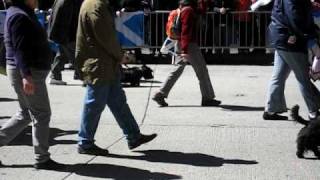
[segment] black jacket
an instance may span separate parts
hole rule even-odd
[[[276,49],[295,52],[307,52],[307,40],[310,38],[315,37],[315,29],[311,13],[311,4],[309,0],[275,0],[272,12],[271,23],[269,27],[271,39],[273,44]],[[289,44],[288,41],[289,36],[296,36],[297,41],[293,44]]]
[[[59,44],[63,44],[71,42],[75,42],[77,29],[78,18],[81,5],[83,1],[84,0],[55,0],[54,4],[52,8],[52,13],[49,22],[48,33],[49,39]]]

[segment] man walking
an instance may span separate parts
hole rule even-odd
[[[183,72],[184,69],[188,62],[190,63],[196,74],[199,82],[202,98],[201,106],[219,106],[222,101],[215,100],[215,95],[210,79],[206,63],[197,44],[198,25],[197,23],[199,19],[197,15],[197,0],[181,0],[180,2],[181,16],[180,14],[181,22],[181,37],[178,42],[178,47],[177,53],[180,54],[179,61],[178,60],[173,71],[169,75],[166,80],[162,85],[159,91],[153,96],[153,100],[161,106],[169,106],[165,100],[167,98],[170,91]]]
[[[115,14],[112,9],[117,0],[85,0],[80,11],[76,44],[76,67],[78,68],[80,77],[87,84],[86,89],[86,93],[82,115],[80,131],[79,130],[78,152],[81,154],[106,155],[108,151],[100,148],[94,144],[94,138],[101,114],[107,104],[126,137],[129,149],[133,149],[154,139],[157,134],[147,135],[141,134],[137,123],[131,112],[126,100],[126,95],[120,84],[120,71],[119,67],[121,62],[125,59],[121,51],[120,45],[117,39],[113,17]]]

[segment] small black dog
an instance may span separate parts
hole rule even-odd
[[[299,131],[298,136],[296,141],[297,143],[297,150],[296,154],[298,158],[304,158],[304,152],[308,151],[309,150],[313,151],[315,156],[319,159],[320,159],[320,153],[319,149],[320,143],[320,116],[319,116],[314,120],[308,121],[302,118],[299,114],[299,107],[300,106],[296,105],[291,108],[291,114],[290,114],[293,120],[306,126]]]

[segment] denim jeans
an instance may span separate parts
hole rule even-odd
[[[137,123],[131,112],[131,111],[128,105],[125,93],[121,86],[119,78],[116,82],[108,84],[102,84],[96,85],[88,84],[87,86],[82,115],[80,129],[78,136],[79,136],[79,140],[78,145],[84,148],[87,148],[93,145],[94,141],[94,138],[101,115],[106,105],[109,107],[116,120],[118,124],[122,130],[128,141],[135,141],[140,135],[140,131]]]
[[[50,157],[50,153],[48,152],[49,146],[49,124],[51,115],[51,111],[49,98],[45,81],[49,71],[43,71],[31,69],[32,76],[35,87],[35,93],[32,95],[26,95],[23,90],[22,82],[22,78],[19,70],[15,69],[15,67],[7,66],[7,74],[10,81],[17,95],[19,104],[19,108],[16,114],[0,128],[0,146],[6,145],[12,140],[23,130],[32,122],[33,124],[32,129],[32,140],[35,154],[35,158],[36,162],[43,162],[47,161]]]
[[[318,110],[320,106],[320,94],[318,90],[311,81],[308,74],[309,70],[309,66],[307,58],[307,54],[295,52],[289,52],[280,50],[276,50],[275,52],[273,74],[270,82],[269,89],[267,95],[267,99],[266,112],[275,112],[279,113],[287,111],[287,107],[285,98],[284,93],[285,87],[285,83],[289,75],[291,70],[293,71],[298,82],[299,88],[302,95],[308,108],[309,112],[314,112]]]

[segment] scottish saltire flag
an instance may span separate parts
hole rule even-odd
[[[122,13],[120,17],[116,17],[115,20],[115,24],[118,38],[122,47],[131,47],[140,46],[144,45],[144,15],[143,11],[139,11],[135,12],[126,12]]]
[[[165,54],[169,54],[175,56],[176,56],[177,48],[176,50],[177,46],[177,40],[173,40],[168,37],[167,37],[164,42],[160,50],[161,53]]]

